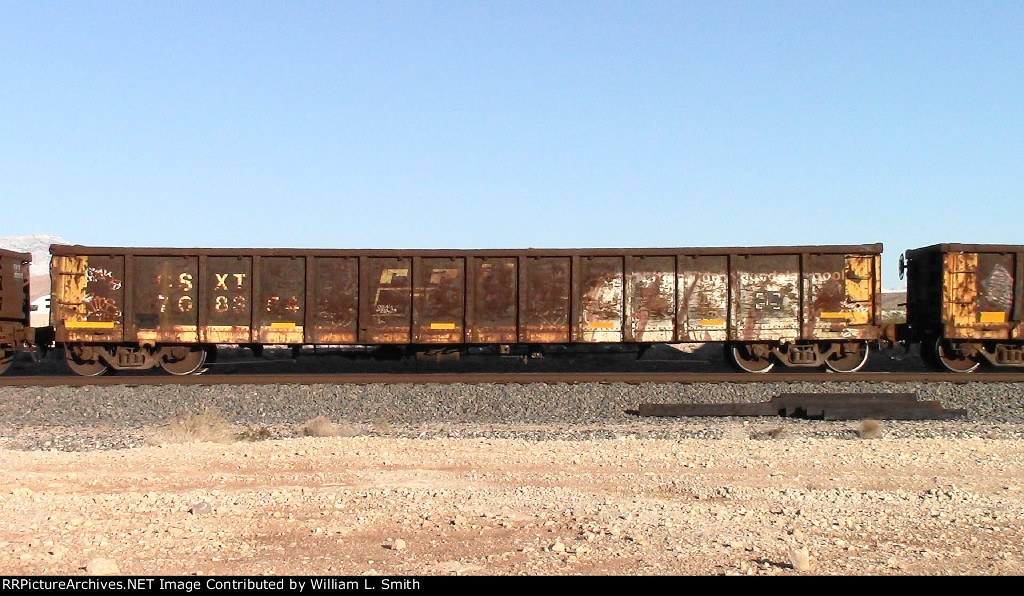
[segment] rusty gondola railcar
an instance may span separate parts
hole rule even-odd
[[[903,342],[920,345],[922,358],[938,368],[958,372],[972,372],[984,363],[1002,367],[1024,367],[1024,246],[985,244],[939,244],[906,251],[900,261],[900,273],[907,278],[907,322],[898,329],[898,337]]]
[[[217,345],[341,345],[449,348],[492,345],[499,352],[567,344],[720,342],[744,371],[765,372],[778,363],[791,366],[826,366],[837,371],[857,371],[866,361],[870,344],[880,338],[880,243],[871,245],[737,248],[459,250],[361,250],[113,248],[52,245],[52,326],[74,372],[90,375],[116,369],[162,367],[175,375],[198,372]]]
[[[30,308],[30,296],[29,291],[31,254],[4,250],[0,250],[0,373],[4,372],[12,365],[14,354],[18,351],[29,346],[33,339],[32,329],[29,324]]]

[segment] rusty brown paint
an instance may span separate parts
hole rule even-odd
[[[798,339],[800,332],[800,272],[798,255],[741,255],[734,258],[734,270],[732,284],[730,337],[745,341],[790,341]]]
[[[619,257],[583,257],[578,260],[580,271],[579,308],[574,333],[574,340],[588,343],[607,342],[622,342],[623,335],[623,259]]]
[[[340,251],[172,249],[122,249],[105,254],[87,247],[55,247],[55,309],[55,320],[86,323],[99,322],[87,299],[102,292],[125,313],[125,342],[154,343],[408,344],[620,342],[726,341],[734,338],[754,341],[869,336],[877,309],[878,254],[866,245],[851,253],[844,247],[787,247],[775,255],[760,247],[732,253],[729,249],[547,251]],[[119,319],[108,329],[62,327],[61,341],[119,341]],[[127,275],[134,292],[124,297],[103,289],[113,278]],[[811,314],[813,322],[802,330],[797,320]]]
[[[364,259],[365,267],[361,266],[361,283],[360,341],[364,343],[381,344],[404,344],[410,341],[412,301],[411,258],[378,258],[373,257]]]
[[[1011,337],[1015,324],[1012,320],[1015,280],[1012,254],[965,252],[950,252],[943,256],[944,272],[943,296],[945,332],[947,337],[970,339],[1006,339]]]
[[[139,329],[136,333],[136,340],[141,344],[148,344],[153,345],[167,343],[197,343],[199,340],[198,326],[194,325],[170,325],[166,327],[158,329]]]
[[[205,324],[200,327],[201,340],[208,343],[234,343],[245,344],[253,341],[252,327],[253,281],[253,257],[243,256],[215,256],[206,259],[206,270],[202,278],[203,290],[202,306]]]
[[[901,336],[908,341],[932,341],[936,336],[956,340],[1024,340],[1024,265],[1024,245],[984,245],[940,244],[907,251],[908,323]]]
[[[30,254],[0,250],[0,320],[28,325],[29,273]]]
[[[51,282],[53,286],[52,319],[60,322],[55,329],[58,341],[71,342],[121,342],[123,321],[122,317],[124,260],[121,256],[93,255],[86,257],[55,257],[51,263]]]
[[[309,341],[315,344],[353,344],[357,342],[358,310],[358,259],[351,257],[316,257],[312,259],[314,270],[312,277],[315,281],[310,290],[310,301],[314,306]]]
[[[194,343],[199,340],[198,325],[198,314],[199,310],[198,295],[200,282],[198,272],[198,261],[196,257],[173,256],[161,257],[142,256],[133,258],[132,308],[127,318],[133,325],[135,338],[129,332],[125,340],[146,343]]]
[[[465,299],[465,258],[424,258],[414,261],[413,320],[413,342],[427,344],[459,344],[464,342]]]
[[[467,293],[467,341],[471,343],[513,343],[517,341],[518,311],[518,264],[515,258],[497,258],[482,257],[470,259]]]
[[[626,289],[625,306],[627,318],[625,337],[627,341],[644,342],[670,342],[674,340],[675,322],[676,266],[674,257],[664,257],[660,256],[646,257],[626,257]]]
[[[0,250],[0,374],[11,365],[13,354],[22,344],[35,342],[34,330],[29,327],[30,294],[29,289],[29,266],[31,254]]]
[[[879,257],[868,255],[812,255],[805,256],[803,268],[803,285],[805,298],[803,319],[804,323],[803,339],[833,339],[840,340],[863,339],[874,339],[878,337],[878,330],[874,325],[877,297],[876,273]]]
[[[570,257],[529,257],[520,259],[520,302],[519,341],[526,343],[563,343],[569,341],[570,281]]]
[[[258,342],[265,344],[304,344],[304,321],[306,297],[305,280],[305,259],[294,257],[260,257],[259,262],[259,271],[256,306],[254,316],[258,330]]]
[[[684,256],[679,259],[678,271],[679,321],[679,341],[691,342],[727,341],[728,337],[729,289],[728,256]]]

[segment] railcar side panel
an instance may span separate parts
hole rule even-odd
[[[464,342],[465,322],[465,258],[453,258],[415,257],[413,261],[413,273],[415,280],[413,295],[413,342],[425,344],[460,344]]]
[[[874,326],[878,302],[876,298],[878,258],[868,255],[810,254],[804,256],[803,275],[804,302],[803,307],[804,339],[872,339],[877,337]]]
[[[64,342],[123,342],[124,266],[124,257],[120,255],[89,255],[85,256],[54,256],[51,262],[52,305],[51,310],[57,340]]]
[[[570,282],[571,262],[570,257],[530,257],[519,257],[519,341],[525,343],[567,343],[570,339]]]
[[[733,267],[731,288],[730,339],[745,341],[794,341],[799,338],[801,306],[800,293],[800,255],[738,255],[733,258]]]
[[[257,293],[253,315],[254,325],[258,330],[258,343],[269,344],[300,345],[304,343],[306,258],[293,256],[267,256],[258,258],[259,270]]]
[[[586,343],[619,342],[623,341],[623,325],[624,315],[623,298],[624,282],[622,257],[604,257],[582,256],[573,260],[579,272],[573,276],[575,301],[578,305],[572,340]]]
[[[313,344],[355,344],[358,340],[359,309],[358,305],[359,291],[359,259],[355,257],[312,257],[313,269],[312,280],[308,292],[306,307],[311,313],[311,326],[307,331],[307,340]]]
[[[199,304],[198,299],[199,284],[198,257],[192,256],[129,256],[133,281],[130,290],[132,301],[130,308],[126,308],[126,341],[161,343],[194,343],[199,340],[198,323]]]
[[[943,256],[944,274],[942,294],[946,337],[978,339],[1007,339],[1020,337],[1018,321],[1014,320],[1015,287],[1019,282],[1015,281],[1016,265],[1021,253],[949,252]]]
[[[626,264],[626,307],[627,320],[625,332],[625,341],[636,342],[674,342],[676,322],[676,265],[674,256],[630,256],[625,258]]]
[[[201,341],[208,343],[225,343],[248,344],[254,341],[252,330],[253,276],[253,256],[209,256],[202,260],[206,271],[201,273],[202,286],[201,291],[204,322],[200,330]]]
[[[29,316],[30,301],[29,286],[29,264],[31,260],[31,254],[0,250],[0,374],[10,365],[14,350],[20,342],[30,339]]]
[[[481,344],[514,344],[518,338],[518,259],[511,257],[470,257],[468,261],[466,326],[467,325],[467,342]]]
[[[411,275],[412,259],[405,257],[396,258],[386,257],[362,257],[360,261],[360,320],[359,337],[361,343],[372,344],[405,344],[410,342],[412,319],[412,280]]]
[[[28,292],[30,255],[8,251],[0,251],[0,320],[28,325],[28,313],[27,308],[29,296]]]
[[[728,341],[729,297],[729,257],[724,255],[685,255],[679,257],[677,278],[678,282],[679,309],[678,314],[678,340],[682,342]]]

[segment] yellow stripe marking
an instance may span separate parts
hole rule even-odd
[[[1001,323],[1006,322],[1006,313],[1000,312],[982,311],[984,312],[979,313],[979,322],[988,323]]]
[[[286,322],[273,322],[270,326],[271,328],[275,328],[279,329],[284,328],[288,328],[293,329],[297,327],[296,323]]]
[[[823,319],[846,319],[850,318],[852,314],[848,311],[841,312],[822,312],[820,316]]]
[[[699,323],[702,326],[724,326],[726,323],[726,321],[722,319],[701,319]]]
[[[601,322],[603,321],[597,321],[588,323],[591,328],[606,329],[611,329],[615,328],[617,324],[615,322],[609,321]]]
[[[453,330],[457,328],[455,323],[430,323],[430,329],[435,330]]]
[[[114,329],[115,323],[111,321],[65,321],[65,328],[96,329]]]

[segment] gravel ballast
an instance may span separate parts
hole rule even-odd
[[[851,423],[810,421],[775,418],[639,418],[635,413],[641,403],[757,403],[782,393],[916,393],[920,400],[938,400],[945,408],[966,408],[968,417],[949,421],[890,421],[886,428],[891,437],[972,436],[1019,438],[1024,430],[1024,383],[902,383],[832,382],[818,383],[628,384],[624,383],[360,385],[218,385],[212,386],[0,387],[0,438],[9,448],[79,450],[129,447],[143,444],[154,427],[206,411],[243,428],[265,428],[269,437],[301,436],[303,424],[323,415],[350,435],[439,436],[474,436],[582,439],[619,436],[624,433],[653,438],[712,438],[730,436],[734,425],[783,424],[792,432],[826,436],[849,436]]]

